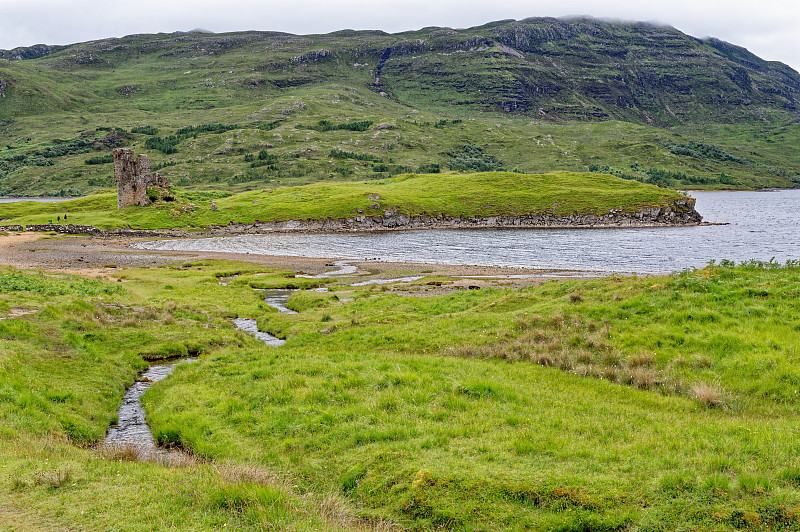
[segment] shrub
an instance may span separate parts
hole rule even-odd
[[[144,146],[145,148],[159,151],[165,154],[170,154],[177,153],[177,146],[182,139],[177,136],[170,136],[166,137],[151,137],[146,140]]]
[[[133,133],[143,134],[150,135],[156,135],[159,133],[159,129],[155,127],[147,125],[149,126],[132,127],[130,131]]]
[[[109,153],[108,154],[92,157],[84,161],[84,164],[89,165],[93,165],[104,164],[113,162],[113,154]]]
[[[379,161],[379,159],[373,156],[364,154],[360,154],[351,152],[344,151],[334,148],[329,154],[330,157],[337,158],[343,158],[360,160],[367,161]]]
[[[178,136],[182,136],[186,138],[190,136],[195,136],[200,133],[222,133],[230,130],[239,129],[240,127],[234,123],[230,125],[218,123],[212,123],[210,124],[204,124],[197,126],[189,126],[178,130],[176,134]]]
[[[271,122],[264,124],[260,124],[257,129],[268,131],[276,128],[280,126],[281,122],[279,121],[273,121],[275,122]]]
[[[373,123],[372,121],[361,121],[338,124],[333,124],[332,122],[323,119],[318,122],[318,124],[310,128],[321,132],[325,132],[337,130],[344,130],[362,132],[368,130]]]
[[[466,144],[459,146],[446,153],[453,159],[450,164],[450,170],[471,170],[481,172],[499,170],[503,170],[503,162],[492,155],[485,153],[483,147]]]
[[[421,174],[426,174],[441,173],[441,168],[438,163],[427,163],[429,164],[424,164],[419,167],[416,171],[416,173]]]

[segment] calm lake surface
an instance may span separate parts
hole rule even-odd
[[[69,197],[0,197],[0,203],[11,203],[24,201],[45,202],[56,202],[72,200],[77,198]]]
[[[217,251],[257,254],[361,260],[376,259],[383,261],[584,270],[612,272],[663,273],[694,267],[703,267],[711,260],[727,259],[741,261],[752,259],[785,261],[789,259],[800,259],[800,189],[762,192],[694,192],[689,194],[697,199],[697,209],[704,217],[704,221],[729,225],[646,229],[507,229],[425,230],[351,234],[277,234],[160,241],[141,243],[136,246],[147,249]]]

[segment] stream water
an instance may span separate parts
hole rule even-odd
[[[154,363],[127,391],[118,410],[118,423],[110,428],[104,441],[107,446],[134,449],[140,457],[152,455],[159,451],[150,428],[145,421],[145,411],[141,403],[141,398],[153,383],[163,380],[170,375],[178,364],[193,362],[198,359],[188,358],[176,362],[162,363]]]
[[[252,335],[266,344],[270,346],[278,347],[286,343],[286,341],[273,336],[267,333],[258,330],[256,319],[242,318],[235,318],[233,321],[237,328]]]
[[[118,423],[110,428],[104,441],[105,445],[112,448],[132,448],[140,458],[151,457],[163,451],[158,448],[146,419],[146,414],[140,399],[153,383],[161,381],[170,375],[178,364],[194,362],[197,358],[188,358],[173,362],[152,364],[126,392],[118,411]],[[286,341],[258,330],[256,319],[238,318],[232,321],[237,328],[250,334],[270,346],[279,347]],[[285,307],[285,305],[292,293],[288,290],[269,290],[264,292],[266,303],[284,313],[297,313]]]
[[[297,312],[290,309],[285,306],[291,296],[292,292],[291,290],[257,290],[262,293],[266,304],[276,309],[281,313],[286,314],[297,314]]]

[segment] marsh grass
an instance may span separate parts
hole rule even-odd
[[[264,309],[248,283],[219,284],[216,277],[248,268],[237,263],[207,262],[186,266],[128,271],[120,293],[79,296],[81,285],[68,278],[44,278],[52,287],[19,281],[33,289],[0,291],[5,307],[41,308],[41,312],[0,321],[0,449],[0,461],[12,474],[0,484],[0,503],[22,501],[66,529],[85,519],[108,526],[97,506],[124,508],[134,494],[142,505],[128,528],[145,530],[152,519],[173,519],[181,529],[290,527],[302,529],[472,529],[518,530],[726,529],[746,523],[769,530],[798,528],[797,437],[793,420],[800,400],[787,384],[800,381],[790,358],[798,345],[797,268],[715,267],[657,279],[610,279],[548,283],[519,290],[489,288],[413,299],[369,288],[348,291],[347,297],[299,291],[289,301],[300,314],[286,315]],[[156,437],[191,451],[195,462],[174,468],[133,460],[129,450],[107,456],[75,447],[100,440],[126,387],[143,365],[141,354],[174,342],[201,352],[199,363],[184,366],[149,390],[144,401]],[[231,314],[257,318],[260,327],[288,337],[282,348],[268,348],[226,323]],[[700,399],[690,383],[711,383],[724,399],[720,407]],[[253,272],[266,279],[284,279],[285,272]],[[71,471],[71,482],[61,482],[54,471]],[[55,478],[56,489],[34,478]]]

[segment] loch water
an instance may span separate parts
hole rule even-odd
[[[545,229],[523,228],[486,229],[444,229],[355,233],[308,234],[269,234],[158,241],[139,243],[137,247],[149,249],[213,251],[355,260],[376,259],[381,261],[579,270],[655,274],[703,267],[711,260],[777,260],[800,259],[800,189],[751,192],[694,192],[689,194],[697,199],[696,208],[707,222],[718,225],[687,227],[590,229]]]
[[[46,203],[59,202],[71,200],[77,198],[73,197],[0,197],[0,203],[13,203],[25,201],[41,202]]]

